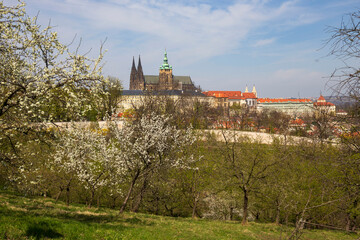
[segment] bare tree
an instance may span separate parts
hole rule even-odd
[[[356,65],[360,56],[360,9],[359,11],[345,15],[339,27],[329,27],[328,32],[332,35],[326,42],[331,48],[329,55],[333,55],[344,61],[344,66],[340,68],[335,69],[330,78],[329,87],[338,95],[347,95],[359,102],[360,98],[360,66]]]
[[[270,173],[271,168],[275,166],[277,162],[271,156],[268,151],[264,151],[259,143],[249,141],[248,139],[236,139],[235,134],[235,131],[232,131],[233,134],[227,134],[223,131],[223,136],[225,144],[223,151],[223,155],[225,159],[228,174],[235,180],[235,184],[241,191],[243,195],[243,217],[242,224],[247,224],[249,213],[249,199],[251,194],[259,190],[259,184],[267,178]]]
[[[331,49],[329,55],[334,55],[343,61],[344,65],[343,67],[335,69],[330,79],[329,84],[331,88],[337,95],[349,97],[353,101],[353,105],[350,109],[350,113],[346,118],[342,119],[344,126],[347,126],[349,131],[342,136],[343,149],[342,150],[343,156],[339,157],[336,162],[338,166],[337,168],[339,172],[336,176],[335,185],[343,189],[345,193],[344,199],[349,199],[345,205],[347,209],[347,223],[346,229],[350,229],[358,216],[358,207],[360,187],[359,186],[360,145],[359,135],[360,125],[360,67],[359,63],[360,55],[360,10],[359,10],[344,16],[339,27],[332,27],[328,29],[331,35],[327,42]]]

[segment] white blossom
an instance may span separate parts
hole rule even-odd
[[[56,118],[56,111],[51,110],[54,103],[62,101],[66,102],[63,106],[63,111],[74,119],[79,119],[89,108],[90,102],[96,102],[102,90],[99,86],[104,80],[101,71],[101,62],[103,55],[101,50],[98,58],[94,60],[76,53],[71,53],[67,46],[60,43],[56,32],[49,26],[43,28],[37,24],[36,18],[31,18],[26,15],[24,2],[20,2],[17,6],[6,6],[2,0],[0,3],[0,107],[0,148],[4,149],[13,141],[17,145],[14,136],[30,130],[37,131],[42,123],[53,122]],[[0,161],[14,161],[12,152],[0,151]]]
[[[114,136],[121,151],[126,167],[130,172],[140,168],[140,171],[161,166],[175,167],[180,168],[188,168],[195,160],[192,153],[186,153],[187,147],[192,145],[195,142],[196,138],[191,127],[185,130],[177,129],[169,123],[169,117],[152,114],[148,116],[144,116],[137,122],[128,122],[125,126],[120,129],[115,127],[114,132]]]
[[[74,174],[86,189],[95,190],[100,187],[107,185],[115,176],[120,176],[122,173],[122,169],[124,169],[122,160],[118,150],[114,145],[107,141],[104,135],[99,131],[88,129],[72,126],[62,135],[57,146],[54,158],[54,164],[66,173]]]

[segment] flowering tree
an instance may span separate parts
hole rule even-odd
[[[42,29],[36,22],[36,18],[30,18],[26,16],[23,2],[14,7],[6,6],[0,1],[0,113],[0,159],[1,163],[10,163],[19,158],[21,149],[17,147],[17,139],[32,136],[30,132],[38,131],[40,123],[58,120],[59,110],[63,114],[74,120],[78,119],[91,109],[93,101],[97,100],[96,96],[104,93],[100,86],[104,80],[101,74],[101,67],[102,51],[97,59],[93,60],[79,54],[70,52],[67,46],[60,43],[56,32],[49,26]],[[57,107],[61,103],[61,107]]]
[[[90,193],[89,207],[90,207],[94,198],[97,189],[108,184],[115,186],[114,181],[117,179],[121,180],[124,168],[122,160],[118,150],[111,142],[107,141],[101,131],[90,130],[73,126],[61,137],[56,148],[56,152],[54,158],[54,162],[49,164],[53,169],[62,171],[70,176],[75,176],[84,186]],[[73,179],[69,178],[69,183]]]
[[[194,159],[193,155],[189,153],[187,147],[193,144],[196,139],[191,128],[184,130],[179,130],[169,124],[170,118],[162,115],[151,114],[149,115],[144,115],[138,121],[130,122],[121,129],[117,128],[114,129],[114,137],[118,142],[118,146],[122,153],[122,157],[130,183],[128,191],[121,208],[120,212],[124,211],[127,203],[135,185],[139,178],[144,177],[149,177],[153,171],[163,167],[187,168]]]

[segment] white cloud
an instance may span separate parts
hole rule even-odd
[[[67,25],[66,29],[73,33],[72,29],[89,34],[91,32],[106,32],[129,35],[134,34],[132,41],[136,42],[138,37],[142,39],[140,48],[150,52],[154,49],[166,47],[173,50],[173,55],[177,57],[180,62],[196,61],[201,59],[228,53],[237,48],[240,44],[251,32],[256,31],[259,27],[268,25],[271,29],[273,21],[280,21],[284,24],[292,25],[296,22],[301,25],[313,21],[308,18],[304,21],[302,16],[309,13],[302,8],[297,6],[295,1],[286,1],[276,7],[269,7],[266,0],[238,1],[223,8],[214,8],[208,4],[188,5],[178,2],[164,0],[160,1],[150,0],[135,1],[119,0],[98,1],[92,0],[36,0],[28,1],[28,5],[33,5],[47,11],[55,13],[58,25],[63,21],[73,22]],[[265,39],[257,42],[257,46],[271,43],[275,39]],[[121,39],[129,37],[125,36]]]
[[[254,44],[253,45],[254,47],[258,47],[268,45],[272,43],[277,39],[275,38],[270,38],[268,39],[263,39],[259,40]]]
[[[316,21],[322,16],[317,14],[318,10],[300,5],[300,1],[288,0],[279,1],[257,0],[244,0],[224,1],[215,6],[212,1],[204,0],[197,1],[185,0],[172,1],[166,0],[27,0],[27,8],[33,17],[40,9],[40,20],[46,26],[50,17],[63,43],[69,43],[76,34],[83,39],[83,53],[92,48],[92,55],[96,55],[101,40],[109,37],[104,47],[109,50],[105,56],[106,63],[104,73],[118,76],[123,80],[126,88],[129,77],[132,56],[140,53],[145,74],[156,74],[161,63],[164,48],[168,48],[170,64],[174,64],[174,74],[188,74],[198,77],[193,79],[207,89],[225,88],[230,89],[243,88],[245,83],[241,82],[244,76],[238,75],[232,78],[229,73],[237,73],[243,67],[233,62],[249,55],[244,52],[248,46],[260,47],[269,45],[281,39],[280,35],[288,29]],[[263,71],[258,70],[248,76],[248,83],[257,82],[257,88],[269,90],[278,85],[290,87],[289,82],[302,81],[298,76],[308,74],[306,79],[315,79],[319,77],[315,72],[306,73],[305,69],[292,69],[293,66],[302,67],[297,65],[288,66],[289,60],[280,67],[289,70],[280,70],[275,73],[269,73],[261,79],[258,75]],[[292,57],[285,45],[272,44],[271,49],[265,48],[259,48],[258,55],[269,55],[269,63],[283,60],[283,55],[298,60],[300,56]],[[194,67],[215,56],[225,56],[229,54],[237,57],[232,59],[233,66],[228,66],[227,57],[225,62],[213,65],[214,69],[207,69],[203,66],[200,71]],[[194,72],[179,72],[179,69],[190,69]],[[261,67],[262,61],[253,61]],[[255,39],[250,44],[248,39]],[[296,87],[301,84],[291,84]],[[227,81],[223,76],[228,76]],[[275,54],[276,58],[271,57]]]

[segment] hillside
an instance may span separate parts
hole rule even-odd
[[[239,222],[233,221],[215,221],[198,219],[194,220],[189,218],[176,218],[136,213],[125,213],[122,215],[118,215],[118,211],[109,209],[97,209],[93,208],[89,209],[81,205],[76,205],[66,206],[63,202],[56,203],[53,199],[40,197],[34,198],[28,198],[7,193],[0,192],[0,239],[250,239],[263,239],[272,240],[287,239],[293,230],[291,227],[279,226],[272,224],[254,223],[250,223],[246,226],[242,226]],[[300,239],[341,239],[345,240],[358,238],[358,234],[349,234],[341,231],[321,230],[305,230]]]

